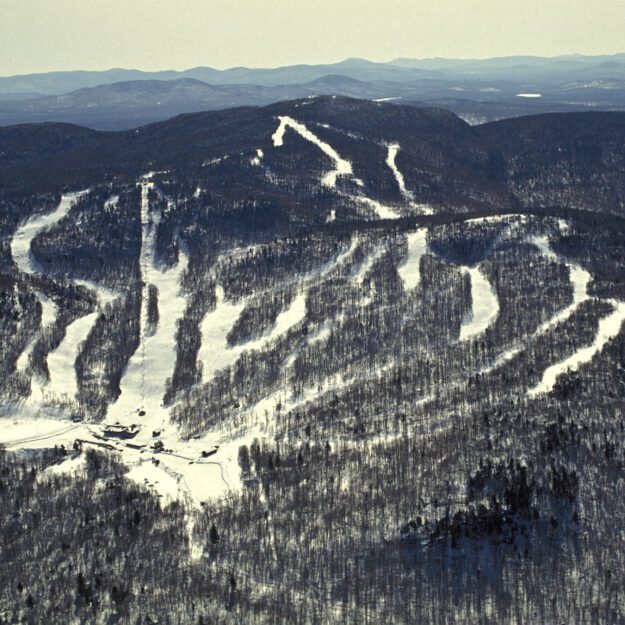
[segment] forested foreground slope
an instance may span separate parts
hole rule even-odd
[[[625,113],[545,115],[471,127],[447,112],[336,98],[316,98],[253,108],[189,115],[129,132],[106,133],[52,124],[0,128],[0,513],[0,623],[598,623],[625,623],[623,556],[625,345]]]

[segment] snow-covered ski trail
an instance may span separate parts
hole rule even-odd
[[[290,128],[296,132],[305,139],[317,146],[325,154],[335,162],[335,168],[327,173],[322,178],[322,185],[335,188],[338,176],[351,176],[353,172],[351,163],[343,158],[327,143],[320,139],[303,124],[287,116],[279,116],[279,126],[272,136],[272,139],[274,147],[282,147],[284,140],[284,136],[287,128]]]
[[[614,299],[606,300],[612,307],[613,312],[599,320],[597,333],[592,344],[581,348],[563,360],[548,367],[544,372],[540,383],[527,391],[530,398],[542,393],[548,393],[552,391],[559,375],[568,371],[576,371],[582,365],[592,360],[594,356],[600,352],[608,342],[612,340],[620,333],[625,317],[625,303]],[[574,263],[560,257],[551,249],[549,240],[546,235],[532,237],[529,242],[537,247],[543,255],[557,262],[562,262],[568,267],[573,291],[571,303],[565,307],[550,319],[543,323],[533,335],[536,336],[544,333],[555,326],[567,320],[578,309],[581,304],[589,299],[588,287],[592,277],[585,269]],[[558,220],[558,226],[561,232],[565,232],[570,228],[564,220]],[[506,361],[521,350],[517,348],[504,355]]]
[[[284,143],[284,138],[287,128],[291,128],[301,136],[316,146],[325,154],[334,161],[335,167],[321,178],[322,185],[336,189],[337,180],[339,176],[351,176],[354,183],[362,187],[365,183],[358,178],[353,178],[353,167],[351,162],[341,157],[337,151],[329,144],[322,140],[305,125],[288,116],[279,116],[279,125],[272,137],[273,147],[281,147]],[[386,163],[393,173],[403,198],[411,208],[418,209],[423,214],[432,214],[431,208],[425,205],[420,205],[415,202],[413,193],[407,190],[403,175],[397,167],[395,159],[400,148],[398,142],[387,145],[387,154]],[[350,200],[364,205],[375,212],[379,219],[398,219],[400,215],[397,209],[365,195],[351,194],[343,194]],[[263,155],[260,154],[252,159],[252,164],[259,165]],[[335,213],[331,213],[330,221],[334,221]],[[349,136],[358,136],[351,133],[345,133]],[[328,125],[320,125],[329,129]]]
[[[298,294],[287,309],[279,314],[273,327],[268,333],[252,341],[231,347],[227,343],[227,336],[251,298],[244,298],[236,302],[225,301],[223,288],[218,285],[216,289],[217,302],[215,308],[207,313],[201,324],[201,343],[197,360],[202,364],[203,380],[208,381],[213,377],[216,371],[234,363],[243,352],[261,349],[285,333],[304,319],[306,312],[306,296],[310,283],[322,279],[337,268],[353,255],[358,245],[358,240],[354,236],[348,249],[340,253],[306,278],[298,286]]]
[[[362,204],[375,211],[379,219],[396,219],[400,218],[399,212],[391,206],[382,203],[378,201],[362,195],[348,195],[347,197],[351,200]]]
[[[72,207],[88,191],[81,191],[63,195],[58,206],[50,213],[34,216],[17,229],[11,242],[11,252],[13,260],[20,271],[26,274],[43,274],[42,268],[32,253],[31,244],[34,238],[45,229],[53,226],[64,218]]]
[[[459,340],[464,341],[484,333],[495,321],[499,313],[499,304],[497,296],[488,280],[481,270],[477,267],[471,267],[465,270],[470,279],[471,287],[471,294],[472,306],[471,311],[464,319],[461,326]]]
[[[16,370],[21,373],[26,374],[28,370],[30,356],[40,335],[53,325],[58,315],[58,308],[55,303],[42,293],[36,293],[37,297],[42,309],[40,326],[40,330],[34,334],[19,357],[16,363]]]
[[[613,306],[613,312],[599,320],[597,333],[593,342],[588,346],[579,349],[567,358],[548,367],[544,372],[540,383],[528,391],[528,396],[532,398],[542,393],[548,393],[553,390],[559,376],[569,371],[576,371],[584,364],[589,362],[612,340],[619,334],[625,321],[625,302],[614,300],[607,300]]]
[[[568,371],[576,371],[584,364],[589,362],[612,340],[619,334],[625,321],[625,303],[618,300],[603,300],[612,306],[613,312],[599,320],[597,332],[591,344],[580,348],[564,359],[551,365],[544,370],[541,380],[537,385],[527,391],[528,397],[533,398],[540,394],[552,392],[559,375]],[[556,262],[562,263],[568,268],[572,290],[571,302],[545,321],[532,333],[531,338],[539,337],[558,325],[565,322],[571,317],[581,304],[590,299],[588,287],[592,279],[591,274],[579,265],[557,255],[551,248],[549,238],[545,235],[531,237],[528,242],[537,247],[542,255]],[[512,359],[522,352],[524,346],[516,345],[501,354],[489,365],[480,369],[480,374],[488,374]],[[568,229],[567,223],[561,220],[557,223],[561,231]]]
[[[32,275],[43,273],[43,269],[36,260],[32,252],[31,245],[34,238],[42,231],[56,224],[66,216],[71,208],[86,191],[82,191],[63,195],[59,204],[54,211],[43,215],[37,215],[29,219],[17,229],[11,241],[10,247],[12,257],[17,267],[22,273]],[[56,304],[41,292],[35,293],[42,308],[42,315],[39,333],[32,338],[18,359],[16,366],[17,370],[23,373],[27,371],[30,354],[39,336],[47,329],[53,327],[58,315],[58,308]]]
[[[405,201],[409,203],[415,202],[413,193],[407,190],[404,177],[402,173],[398,168],[396,162],[396,158],[400,148],[399,143],[392,143],[387,146],[388,151],[386,161],[387,166],[391,169],[401,194]]]
[[[48,354],[47,362],[50,378],[44,389],[46,393],[56,398],[62,398],[68,402],[72,401],[78,393],[78,383],[74,366],[80,351],[81,345],[87,337],[100,313],[95,312],[79,318],[67,326],[64,338],[57,348]]]
[[[246,343],[230,346],[227,342],[227,336],[239,316],[247,304],[247,299],[234,303],[226,302],[223,297],[223,289],[217,288],[217,303],[215,309],[206,315],[201,326],[201,333],[202,339],[198,359],[202,364],[203,378],[206,382],[211,379],[217,370],[222,369],[235,363],[243,352],[259,350],[287,332],[292,327],[304,319],[306,311],[306,293],[300,291],[288,308],[279,314],[272,329],[264,335]]]
[[[421,258],[426,254],[428,249],[427,238],[427,229],[423,228],[407,234],[407,242],[408,250],[406,258],[403,264],[398,267],[398,273],[403,283],[404,288],[407,292],[414,289],[420,284],[420,268]]]
[[[129,361],[120,384],[121,394],[115,403],[110,406],[107,418],[109,422],[117,421],[128,424],[135,422],[139,410],[146,413],[141,419],[142,424],[147,428],[160,429],[168,423],[169,411],[162,405],[167,382],[176,359],[176,339],[177,321],[184,311],[186,299],[181,293],[181,279],[188,263],[188,257],[180,246],[178,264],[172,268],[159,268],[155,261],[155,245],[158,216],[149,217],[149,191],[154,185],[148,178],[141,182],[141,207],[142,237],[140,259],[141,278],[143,285],[140,322],[140,345]],[[159,320],[153,333],[148,321],[148,295],[151,286],[157,289]]]
[[[426,205],[416,203],[414,193],[406,188],[404,175],[399,169],[396,163],[397,156],[401,148],[399,143],[395,142],[386,145],[387,151],[386,164],[392,172],[403,199],[412,209],[418,209],[421,214],[428,215],[433,213],[432,208]]]

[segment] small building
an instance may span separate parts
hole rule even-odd
[[[140,432],[140,427],[135,424],[128,426],[118,424],[114,424],[105,427],[103,432],[106,437],[125,438],[133,438]]]

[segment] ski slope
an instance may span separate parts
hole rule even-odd
[[[481,270],[477,267],[471,267],[465,270],[470,279],[472,307],[471,311],[464,319],[461,326],[459,340],[464,341],[484,333],[497,319],[499,312],[499,303],[496,295],[491,285]]]
[[[45,388],[46,393],[56,398],[61,398],[69,402],[76,397],[78,390],[78,384],[74,364],[78,356],[82,343],[87,337],[100,313],[95,312],[77,319],[67,326],[64,339],[55,350],[49,353],[47,359],[49,374],[49,380]]]
[[[121,395],[109,409],[107,418],[108,422],[132,423],[138,411],[145,411],[144,424],[155,429],[162,427],[168,422],[169,411],[162,405],[167,381],[171,375],[176,358],[176,339],[177,321],[184,311],[186,299],[181,293],[181,280],[188,263],[188,258],[183,248],[179,249],[179,262],[174,268],[158,268],[155,259],[155,245],[158,216],[149,217],[149,190],[154,186],[148,179],[141,182],[141,208],[142,234],[140,263],[143,286],[140,325],[140,345],[129,361],[120,384]],[[159,321],[155,331],[151,333],[148,322],[148,290],[151,284],[158,290]]]
[[[20,271],[27,274],[43,274],[42,268],[32,253],[31,244],[34,238],[44,230],[51,227],[64,218],[75,203],[89,191],[80,191],[63,195],[58,206],[50,213],[35,216],[26,221],[16,232],[11,242],[11,253],[14,261]]]
[[[218,369],[222,369],[235,363],[241,354],[246,351],[260,350],[287,332],[305,318],[306,310],[306,292],[300,292],[291,303],[288,308],[279,314],[271,330],[264,335],[246,343],[230,346],[227,341],[227,337],[236,320],[247,304],[247,299],[235,304],[224,301],[223,296],[223,289],[218,289],[216,308],[205,316],[201,328],[202,341],[198,356],[199,361],[202,365],[203,377],[204,381],[210,380]]]
[[[398,273],[403,283],[404,288],[407,292],[414,289],[420,284],[420,269],[421,259],[427,252],[428,247],[427,240],[427,229],[422,228],[408,234],[407,239],[408,251],[405,262],[398,267]]]
[[[281,147],[284,143],[284,136],[288,127],[296,132],[305,139],[315,145],[327,156],[334,161],[335,168],[324,175],[321,182],[324,186],[335,187],[339,176],[344,176],[353,175],[352,166],[350,162],[344,159],[327,143],[321,140],[303,124],[287,116],[279,116],[279,126],[272,136],[272,139],[274,147]]]

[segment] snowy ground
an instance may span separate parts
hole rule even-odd
[[[306,312],[306,294],[309,285],[316,280],[320,280],[338,268],[352,256],[359,242],[354,237],[349,247],[320,268],[304,278],[299,292],[288,308],[279,314],[273,327],[263,336],[243,344],[230,347],[227,343],[227,336],[251,298],[246,298],[237,302],[225,301],[223,288],[218,285],[216,290],[217,302],[215,308],[204,317],[201,326],[201,344],[198,355],[198,362],[202,363],[203,381],[211,380],[217,370],[233,364],[243,352],[261,349],[285,333],[304,319]]]
[[[287,129],[290,128],[307,140],[318,147],[323,153],[334,161],[334,169],[324,175],[321,182],[325,186],[336,188],[338,176],[351,176],[354,183],[363,188],[364,184],[362,180],[353,177],[353,170],[351,162],[341,157],[331,145],[322,140],[303,124],[287,116],[279,116],[279,126],[272,136],[273,147],[281,147],[284,143],[284,137]],[[404,200],[411,208],[416,209],[423,214],[432,214],[432,209],[425,205],[420,205],[415,202],[413,193],[407,190],[403,175],[397,167],[395,160],[400,147],[398,143],[393,143],[387,146],[388,150],[386,164],[392,171]],[[351,200],[373,210],[379,219],[398,219],[400,215],[397,209],[365,195],[346,195]],[[250,161],[254,165],[260,165],[263,155],[260,149],[255,157]],[[327,221],[333,221],[336,215],[333,210]],[[361,137],[348,132],[347,135]],[[328,124],[322,127],[329,128]]]
[[[201,438],[185,441],[170,421],[169,410],[162,406],[166,380],[171,375],[175,358],[175,341],[176,321],[184,309],[185,299],[180,293],[180,281],[187,262],[183,251],[177,267],[164,271],[155,266],[153,255],[153,227],[148,226],[147,195],[151,183],[144,181],[142,190],[144,234],[142,248],[142,271],[145,284],[154,284],[159,290],[159,324],[154,334],[145,334],[145,310],[142,311],[142,345],[132,358],[122,380],[122,392],[117,402],[110,408],[107,421],[141,425],[141,432],[133,439],[133,443],[145,446],[143,450],[123,449],[123,461],[131,467],[130,478],[140,483],[145,483],[167,501],[177,498],[199,506],[203,501],[223,496],[232,489],[241,488],[238,452],[240,444],[251,443],[251,438],[224,432],[211,432]],[[210,380],[217,370],[234,363],[243,351],[260,349],[285,333],[304,318],[306,310],[306,292],[301,290],[286,310],[279,314],[273,327],[267,334],[253,341],[230,348],[225,339],[248,300],[235,303],[225,301],[223,290],[218,286],[216,308],[205,316],[201,326],[202,341],[198,359],[202,364],[204,381]],[[150,449],[156,439],[163,442],[164,450],[158,453]],[[202,453],[219,446],[218,453],[202,459]],[[139,417],[138,410],[144,410],[146,414]],[[161,432],[156,438],[153,432]]]
[[[24,274],[41,274],[42,268],[34,257],[31,250],[31,244],[34,238],[42,231],[51,227],[65,217],[71,208],[84,192],[63,195],[59,204],[55,210],[50,213],[34,216],[17,229],[11,242],[11,251],[12,257],[18,269]],[[42,313],[40,333],[33,336],[17,361],[16,368],[21,373],[27,373],[30,354],[41,333],[54,324],[58,314],[58,308],[55,303],[41,293],[36,293],[42,308]],[[41,384],[36,382],[33,386],[37,386],[39,400]]]
[[[37,418],[26,410],[19,411],[20,417],[3,416],[0,420],[0,442],[8,449],[20,449],[24,448],[35,449],[46,448],[64,444],[67,448],[71,448],[73,442],[85,428],[81,423],[77,425],[66,419],[62,420],[51,418]]]
[[[246,300],[233,304],[223,300],[223,291],[219,288],[216,308],[204,318],[201,329],[202,340],[198,358],[202,364],[203,376],[204,381],[210,380],[216,371],[235,363],[241,354],[246,351],[252,351],[261,349],[299,323],[304,319],[306,311],[306,293],[298,294],[288,308],[279,314],[272,329],[264,335],[252,341],[238,345],[229,346],[226,338],[246,304]]]
[[[237,458],[239,442],[229,444],[216,435],[210,435],[203,440],[181,441],[177,432],[169,423],[169,412],[162,405],[166,381],[171,374],[176,355],[175,336],[177,319],[184,309],[185,299],[180,293],[180,280],[187,264],[187,257],[181,249],[179,265],[170,269],[159,268],[154,261],[154,241],[156,222],[148,214],[148,192],[151,186],[150,175],[142,180],[142,237],[141,268],[145,285],[141,324],[142,346],[131,359],[122,380],[120,398],[109,410],[106,422],[141,423],[142,430],[130,443],[143,448],[137,450],[121,440],[109,440],[129,469],[128,478],[151,488],[167,502],[178,498],[199,505],[201,501],[223,495],[240,484]],[[33,379],[33,392],[27,401],[0,407],[0,442],[10,449],[34,449],[63,445],[70,450],[76,438],[97,443],[103,427],[84,423],[73,424],[69,417],[75,412],[72,402],[77,387],[74,364],[81,343],[89,333],[97,316],[97,312],[76,320],[67,327],[65,337],[57,349],[48,355],[50,381],[42,384]],[[12,250],[18,268],[27,273],[40,272],[40,267],[30,252],[30,242],[43,229],[51,226],[65,216],[80,194],[65,195],[54,213],[33,218],[18,230],[12,243]],[[301,294],[278,319],[274,330],[265,340],[271,340],[304,314],[305,300]],[[146,314],[147,288],[150,283],[158,288],[159,322],[154,334],[147,333]],[[86,281],[74,281],[96,292],[101,308],[118,296],[114,292]],[[39,293],[43,309],[42,324],[44,328],[55,322],[57,306]],[[80,471],[81,461],[74,457],[49,468],[55,473]],[[162,430],[163,452],[151,449],[153,430]],[[19,360],[20,370],[26,370],[29,352],[34,344],[35,336]],[[202,452],[221,444],[218,458],[202,459]],[[66,405],[49,404],[50,399],[67,399]],[[139,408],[147,412],[142,418],[138,416]],[[112,197],[106,204],[116,202]],[[234,320],[230,313],[230,326]]]
[[[224,299],[224,293],[222,287],[218,286],[216,290],[216,307],[204,317],[201,326],[201,344],[198,355],[198,360],[202,365],[203,379],[211,379],[217,370],[233,363],[239,355],[231,349],[228,353],[227,337],[234,323],[246,306],[245,300],[234,303],[229,302]]]
[[[58,308],[56,304],[43,294],[37,292],[37,296],[42,308],[41,325],[40,324],[41,332],[44,332],[54,324],[58,314]],[[21,373],[26,373],[28,369],[30,355],[39,337],[39,333],[35,333],[22,353],[19,357],[16,363],[16,370]]]
[[[392,172],[399,188],[401,194],[404,200],[412,209],[416,209],[422,214],[428,215],[433,213],[432,207],[422,204],[417,204],[415,201],[414,193],[406,188],[404,176],[396,164],[396,157],[400,150],[400,143],[392,143],[387,145],[387,154],[386,163]]]
[[[354,286],[361,286],[373,268],[376,262],[378,262],[383,256],[387,250],[384,245],[376,245],[354,269],[350,275],[350,280]]]
[[[586,289],[591,277],[586,271],[574,265],[569,268],[573,287],[573,297],[571,303],[564,307],[553,316],[541,324],[533,334],[534,338],[542,335],[557,325],[566,321],[575,311],[581,303],[587,299],[587,294]],[[480,373],[488,373],[502,365],[518,355],[526,346],[522,344],[513,346],[498,356],[493,363],[480,371]]]
[[[544,371],[541,382],[527,392],[530,398],[542,393],[548,393],[552,391],[559,375],[568,371],[575,371],[584,364],[589,362],[604,348],[606,344],[620,333],[625,317],[625,303],[615,300],[606,300],[613,306],[613,312],[600,320],[596,336],[590,345],[582,347],[561,361],[553,364]],[[537,247],[541,254],[552,260],[567,265],[573,292],[571,302],[539,326],[532,336],[537,337],[569,319],[582,303],[589,299],[588,286],[592,277],[587,271],[578,265],[560,257],[551,250],[549,238],[545,235],[531,237],[529,242]],[[501,354],[492,364],[484,368],[480,373],[488,373],[515,357],[524,349],[524,345],[515,345]],[[561,219],[558,223],[561,232],[566,232],[570,226]]]
[[[257,149],[256,154],[251,160],[250,163],[254,166],[259,166],[264,156],[263,150],[261,149]]]
[[[364,205],[368,208],[374,210],[379,219],[397,219],[401,216],[396,209],[390,206],[368,197],[360,195],[350,195],[349,198],[354,201]]]

